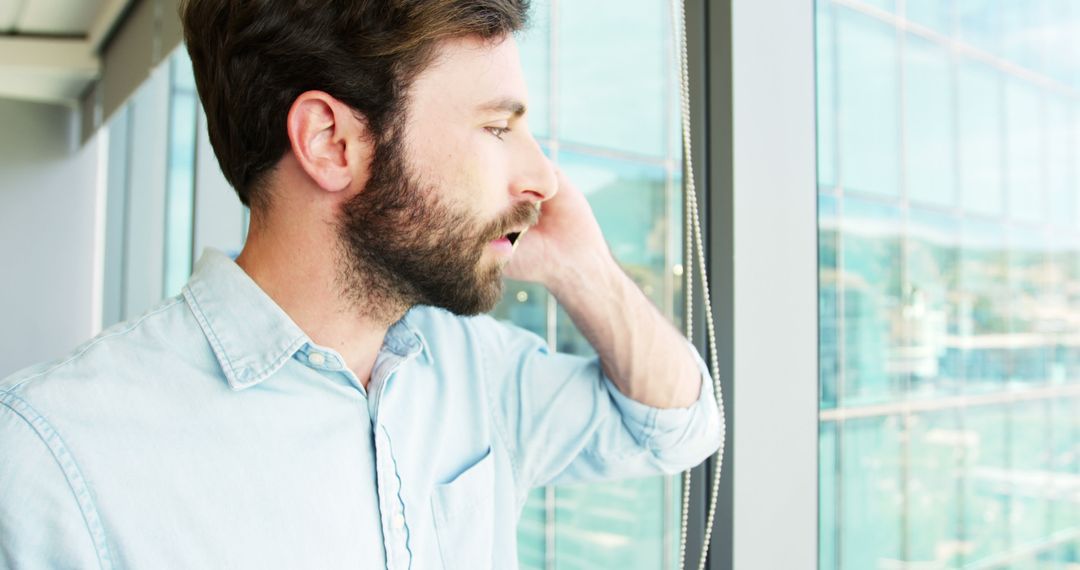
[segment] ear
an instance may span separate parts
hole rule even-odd
[[[338,192],[348,188],[361,177],[366,179],[373,150],[365,123],[357,117],[350,107],[325,92],[309,91],[298,96],[292,105],[287,117],[287,131],[292,151],[297,161],[309,177],[322,189],[331,192]]]

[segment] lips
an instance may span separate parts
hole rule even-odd
[[[525,207],[518,210],[515,216],[511,217],[507,222],[520,224],[522,225],[508,228],[505,226],[502,227],[509,230],[494,237],[491,241],[499,241],[506,240],[514,250],[521,239],[533,224],[537,223],[540,212],[540,203],[532,203]]]

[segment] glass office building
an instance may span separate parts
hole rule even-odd
[[[914,0],[818,0],[817,5],[817,85],[820,284],[820,439],[819,566],[822,570],[885,568],[1070,568],[1080,562],[1080,529],[1078,445],[1080,381],[1080,89],[1080,4],[1068,1]]]

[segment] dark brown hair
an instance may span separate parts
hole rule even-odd
[[[266,176],[289,148],[286,127],[286,116],[295,98],[307,90],[321,90],[339,99],[359,113],[373,135],[381,139],[404,111],[405,95],[412,81],[432,61],[438,41],[467,35],[493,40],[523,28],[530,0],[185,0],[180,7],[185,39],[192,63],[199,95],[206,113],[209,137],[225,178],[237,191],[243,204],[259,209],[269,204],[263,188]]]

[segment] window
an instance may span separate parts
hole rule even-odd
[[[530,126],[547,153],[587,197],[620,264],[660,309],[677,321],[681,312],[682,234],[681,158],[677,131],[677,78],[675,74],[670,3],[663,0],[636,0],[619,4],[617,9],[600,0],[534,1],[531,27],[519,40],[530,93]],[[679,477],[658,477],[585,486],[538,489],[529,496],[519,527],[519,557],[522,568],[615,568],[652,570],[677,566],[679,531]],[[538,287],[509,282],[505,297],[493,313],[539,334],[560,351],[591,355],[592,349],[551,297]]]
[[[1080,12],[1068,2],[921,1],[817,0],[817,36],[820,329],[819,566],[822,570],[897,567],[909,564],[929,567],[1060,568],[1080,562],[1080,514],[1076,502],[1080,377],[1077,367],[1080,237],[1076,211],[1080,189],[1080,67],[1075,59]]]

